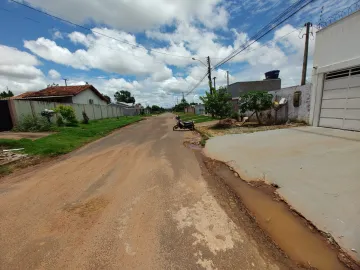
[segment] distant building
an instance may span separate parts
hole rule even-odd
[[[187,113],[191,113],[197,115],[201,115],[205,114],[205,105],[203,104],[197,104],[195,105],[190,105],[184,109],[184,112]]]
[[[253,81],[237,82],[229,85],[229,87],[228,92],[231,94],[234,111],[238,111],[239,110],[238,105],[239,97],[244,94],[251,91],[267,91],[267,92],[276,90],[281,89],[281,80],[278,76],[280,71],[276,71],[275,75],[276,76],[270,77],[269,78],[268,73],[272,73],[270,72],[266,73],[266,79],[259,81]]]
[[[107,105],[107,100],[94,86],[90,85],[78,85],[76,86],[51,86],[45,89],[39,91],[31,92],[26,92],[21,94],[17,96],[11,97],[11,99],[19,100],[23,99],[28,100],[65,103],[84,104]]]

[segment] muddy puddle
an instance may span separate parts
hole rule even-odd
[[[274,193],[274,189],[270,186],[262,187],[254,187],[237,177],[225,164],[207,159],[205,162],[207,168],[219,177],[233,190],[248,209],[259,225],[290,258],[306,268],[315,269],[337,270],[344,269],[360,269],[360,268],[339,251],[336,247],[330,244],[325,237],[318,232],[315,228],[304,219],[290,210],[288,205],[284,202],[278,199]],[[348,267],[339,260],[339,256],[348,266]]]

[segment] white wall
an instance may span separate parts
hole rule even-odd
[[[108,118],[122,116],[126,115],[131,116],[136,115],[136,109],[124,109],[116,105],[108,105],[74,104],[70,104],[68,103],[64,104],[51,102],[47,102],[24,100],[10,100],[10,105],[14,113],[13,118],[14,124],[25,116],[30,115],[34,117],[41,117],[41,112],[45,109],[53,109],[59,105],[64,105],[71,106],[74,108],[77,120],[81,121],[83,119],[82,112],[85,111],[90,120]],[[55,121],[55,117],[53,117],[53,121]]]
[[[93,100],[93,104],[100,105],[106,105],[107,103],[103,100],[98,97],[91,89],[89,89],[84,91],[73,97],[72,98],[73,103],[80,104],[89,104],[89,100],[91,99]]]
[[[309,119],[311,99],[311,83],[303,86],[296,86],[284,88],[278,90],[272,91],[267,92],[273,95],[273,101],[280,101],[282,97],[287,99],[287,104],[278,110],[277,115],[277,122],[286,122],[287,120],[296,121],[300,121],[304,122],[309,123]],[[261,119],[265,122],[273,123],[275,119],[275,109],[270,109],[272,110],[265,111],[261,113]],[[299,107],[294,107],[293,101],[294,93],[298,91],[301,91],[301,95]],[[251,116],[254,112],[246,112],[244,116]],[[252,121],[256,121],[256,117],[254,114],[250,120]],[[268,115],[272,115],[269,119]]]
[[[316,35],[315,48],[313,64],[314,67],[312,77],[311,105],[309,123],[315,126],[318,126],[323,88],[323,82],[325,73],[333,71],[352,67],[360,65],[360,36],[359,32],[360,26],[360,11],[358,11],[317,32]]]

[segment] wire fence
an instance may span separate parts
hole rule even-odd
[[[348,7],[338,12],[319,22],[318,29],[320,29],[324,28],[349,15],[356,12],[356,11],[360,10],[360,1],[358,1]]]

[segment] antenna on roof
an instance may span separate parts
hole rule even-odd
[[[63,79],[65,82],[65,86],[67,86],[67,83],[68,79],[64,78]]]

